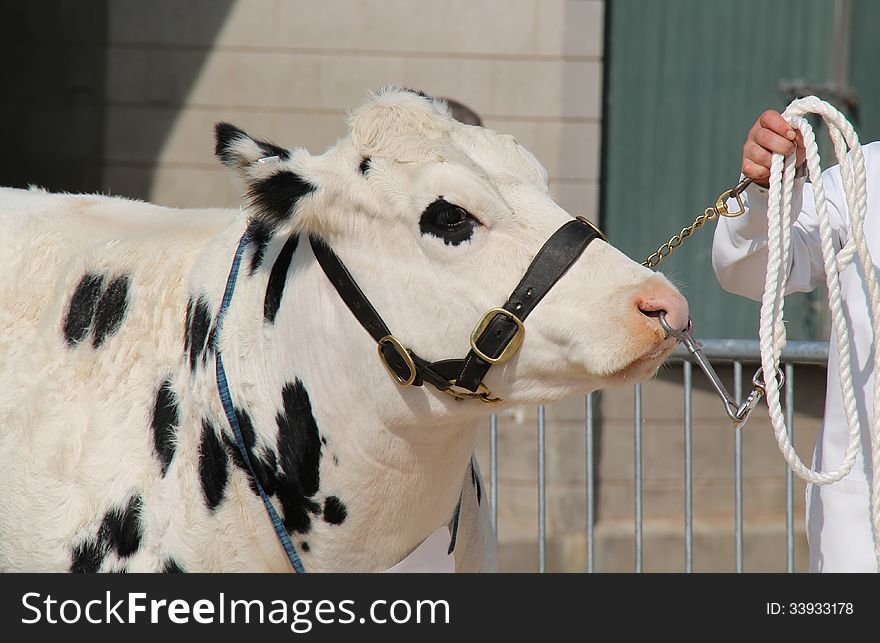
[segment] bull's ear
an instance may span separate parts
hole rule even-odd
[[[220,122],[215,125],[215,154],[225,165],[237,169],[244,169],[261,159],[269,157],[277,157],[281,160],[287,160],[291,157],[289,151],[270,142],[258,140],[251,137],[244,131],[226,122]]]
[[[215,154],[226,165],[235,169],[239,179],[243,182],[250,216],[274,228],[293,220],[299,201],[316,190],[316,186],[308,177],[309,173],[307,168],[309,156],[305,149],[297,149],[294,153],[271,143],[250,138],[243,130],[227,123],[219,123],[215,126],[216,140]]]

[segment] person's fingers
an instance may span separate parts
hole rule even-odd
[[[755,164],[769,169],[772,161],[772,153],[760,145],[750,140],[745,144],[743,151],[743,159],[744,161],[748,160]]]
[[[766,183],[769,178],[770,172],[768,168],[744,158],[741,169],[744,176],[752,179],[758,183],[766,187]]]
[[[786,155],[794,151],[796,146],[794,141],[771,130],[766,128],[762,128],[755,131],[752,138],[754,142],[768,152]]]
[[[764,128],[770,130],[776,134],[791,141],[795,139],[797,133],[795,129],[790,126],[780,113],[774,110],[767,110],[759,117],[758,122]]]

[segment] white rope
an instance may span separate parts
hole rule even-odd
[[[790,264],[791,228],[795,214],[792,207],[796,155],[773,155],[771,166],[768,211],[768,251],[766,280],[760,315],[760,351],[770,417],[779,447],[792,471],[801,478],[816,485],[827,485],[841,480],[852,470],[860,449],[860,429],[852,375],[851,341],[842,304],[839,274],[857,256],[863,272],[868,295],[873,337],[873,408],[870,426],[872,475],[870,509],[875,555],[880,570],[880,432],[880,307],[880,294],[873,262],[864,237],[864,219],[867,208],[866,172],[860,144],[852,126],[841,113],[828,103],[811,96],[793,101],[783,114],[790,125],[801,132],[806,150],[807,167],[811,181],[818,220],[832,323],[836,335],[839,358],[839,377],[844,408],[849,430],[844,459],[838,468],[827,472],[814,471],[803,463],[794,450],[786,431],[776,375],[782,349],[786,342],[783,314],[784,291]],[[850,222],[850,236],[843,248],[835,253],[823,184],[817,144],[811,127],[804,114],[819,114],[827,126],[839,164]]]

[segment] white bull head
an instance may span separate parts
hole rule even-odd
[[[350,135],[321,156],[309,156],[303,149],[290,152],[253,139],[226,124],[218,128],[218,153],[227,164],[237,168],[246,183],[254,218],[277,231],[311,233],[324,239],[345,264],[364,293],[401,343],[429,362],[466,356],[473,327],[489,309],[503,304],[547,239],[572,216],[554,202],[548,190],[546,170],[511,137],[454,121],[443,104],[410,91],[392,88],[381,91],[350,117]],[[656,315],[663,309],[674,327],[686,326],[688,304],[663,276],[643,268],[603,241],[592,243],[525,321],[524,345],[511,360],[490,370],[485,382],[492,394],[508,403],[546,402],[618,383],[636,381],[652,375],[674,345],[661,328]],[[487,410],[449,398],[430,387],[402,389],[385,376],[374,344],[323,277],[316,276],[324,292],[317,328],[334,330],[328,354],[312,356],[336,377],[357,373],[356,387],[369,388],[369,397],[383,399],[383,418],[391,425],[400,421],[386,400],[400,400],[409,413],[424,417]],[[291,314],[290,337],[303,337],[303,319]]]

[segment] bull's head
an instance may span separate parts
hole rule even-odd
[[[223,162],[237,170],[249,194],[251,225],[261,235],[276,234],[320,237],[341,259],[357,284],[400,343],[428,362],[467,356],[473,329],[488,309],[503,305],[548,239],[573,216],[554,203],[548,189],[547,174],[535,157],[509,136],[454,121],[443,103],[404,89],[390,88],[380,92],[350,117],[349,134],[321,156],[311,156],[304,148],[291,151],[251,138],[233,125],[218,125],[217,153]],[[618,383],[636,381],[654,373],[676,343],[661,328],[657,315],[664,310],[672,327],[684,328],[688,313],[686,301],[666,279],[632,261],[600,238],[590,243],[527,318],[521,347],[489,370],[483,381],[493,395],[510,402],[544,402]],[[362,328],[322,274],[310,249],[300,252],[304,274],[311,270],[327,295],[314,295],[314,302],[290,302],[291,306],[309,305],[320,316],[338,354],[325,362],[340,367],[391,388],[409,402],[426,396],[433,413],[462,405],[433,386],[404,387],[387,377],[376,354],[376,341]]]

